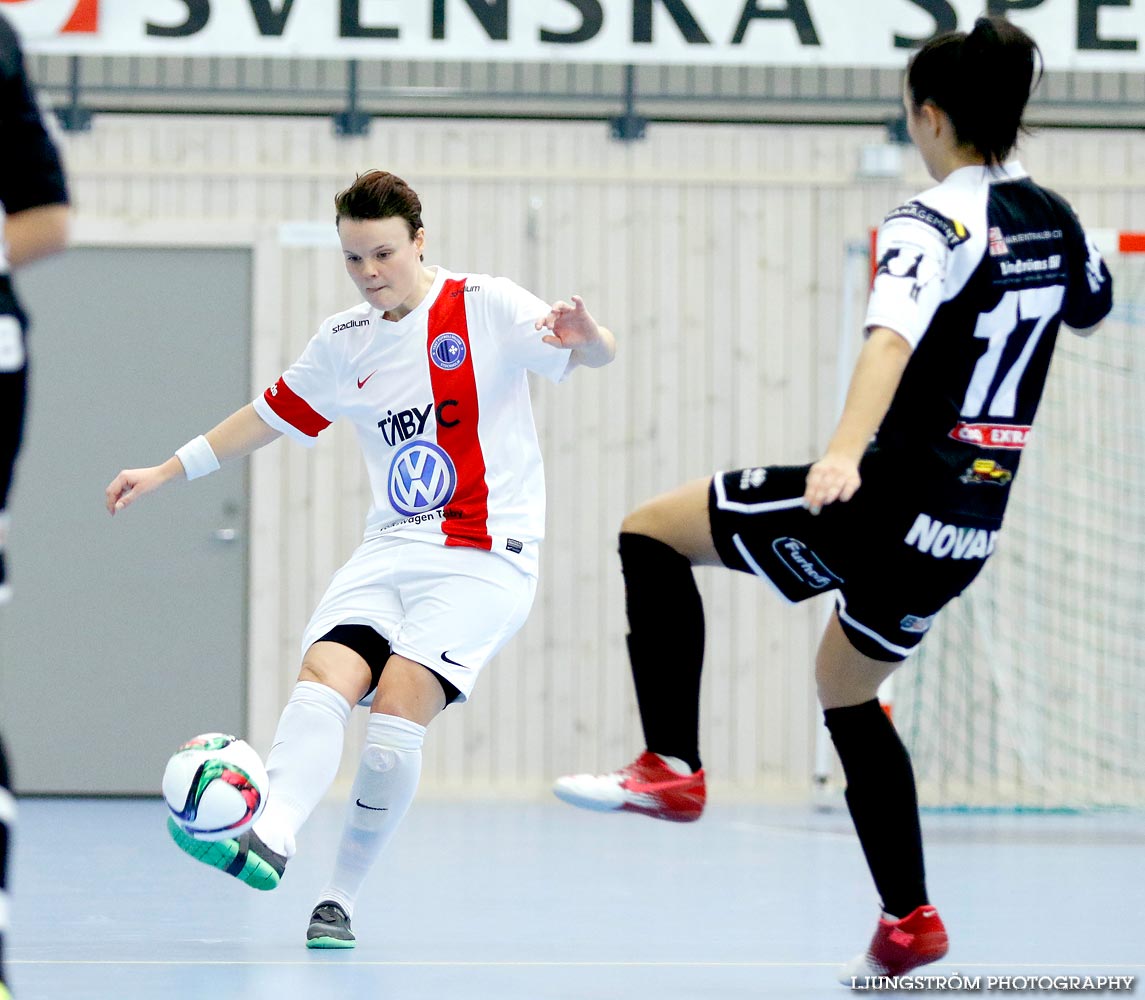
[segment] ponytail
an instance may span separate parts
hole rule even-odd
[[[949,115],[959,142],[974,147],[990,165],[1003,163],[1016,145],[1019,134],[1027,131],[1021,120],[1032,89],[1041,78],[1041,51],[1030,36],[1001,16],[979,17],[970,33],[950,32],[931,39],[911,60],[907,73],[907,85],[915,108],[929,101]]]

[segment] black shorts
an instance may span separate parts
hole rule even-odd
[[[849,502],[829,504],[815,517],[801,504],[810,465],[751,468],[716,474],[709,489],[709,511],[714,544],[725,566],[767,578],[791,603],[836,590],[838,617],[850,641],[862,654],[891,663],[905,658],[921,640],[939,610],[974,580],[992,551],[1002,519],[945,511],[940,504],[911,501],[901,484],[864,467],[863,485]]]

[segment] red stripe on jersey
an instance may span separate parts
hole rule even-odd
[[[478,433],[478,397],[465,306],[465,279],[447,280],[429,311],[428,322],[427,353],[435,414],[451,414],[451,419],[437,421],[437,441],[453,462],[457,476],[457,483],[441,526],[448,545],[467,546],[492,550],[492,539],[488,533],[488,487],[485,479],[486,467]],[[434,342],[445,333],[460,338],[464,348],[464,356],[455,368],[443,368],[433,353]]]
[[[303,399],[291,390],[281,377],[274,385],[265,391],[264,400],[276,415],[307,436],[313,437],[330,425],[330,421],[321,416]]]

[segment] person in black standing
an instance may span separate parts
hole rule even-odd
[[[67,244],[69,215],[67,187],[58,152],[46,129],[30,87],[18,38],[9,23],[0,15],[0,223],[3,227],[3,239],[0,243],[0,606],[11,599],[11,587],[7,579],[4,558],[8,525],[7,502],[22,438],[27,389],[26,317],[16,297],[9,273],[34,260],[63,250]],[[3,966],[3,936],[8,923],[7,866],[10,827],[15,811],[4,747],[0,740],[0,1000],[8,998]]]
[[[847,781],[846,800],[884,910],[868,949],[843,968],[842,983],[863,986],[863,976],[903,974],[947,954],[947,932],[927,893],[915,782],[909,755],[875,696],[879,686],[921,641],[940,609],[973,581],[994,549],[1013,482],[1043,390],[1060,325],[1086,336],[1107,316],[1113,302],[1110,273],[1067,202],[1036,183],[1011,159],[1041,54],[1031,37],[1001,17],[978,18],[972,30],[936,36],[912,58],[905,76],[904,105],[909,133],[936,185],[887,215],[878,235],[878,265],[866,316],[866,335],[840,420],[823,456],[811,466],[747,468],[692,482],[642,505],[622,522],[620,549],[630,630],[628,646],[647,749],[634,763],[610,774],[564,776],[553,789],[561,799],[598,811],[627,810],[679,822],[699,819],[706,798],[697,737],[704,621],[692,565],[720,565],[767,578],[792,602],[834,590],[837,602],[815,659],[818,693]]]

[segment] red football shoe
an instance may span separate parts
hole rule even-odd
[[[866,976],[901,976],[918,967],[937,961],[948,953],[948,937],[942,921],[934,907],[928,904],[917,908],[908,915],[898,920],[881,917],[874,935],[866,952],[857,956],[845,965],[838,980],[844,985],[852,986],[856,978],[861,985]]]
[[[659,755],[645,750],[633,763],[617,771],[602,775],[581,774],[562,777],[555,782],[553,790],[557,797],[573,805],[596,811],[627,811],[675,822],[693,822],[703,813],[706,797],[704,770],[682,776],[666,764]]]

